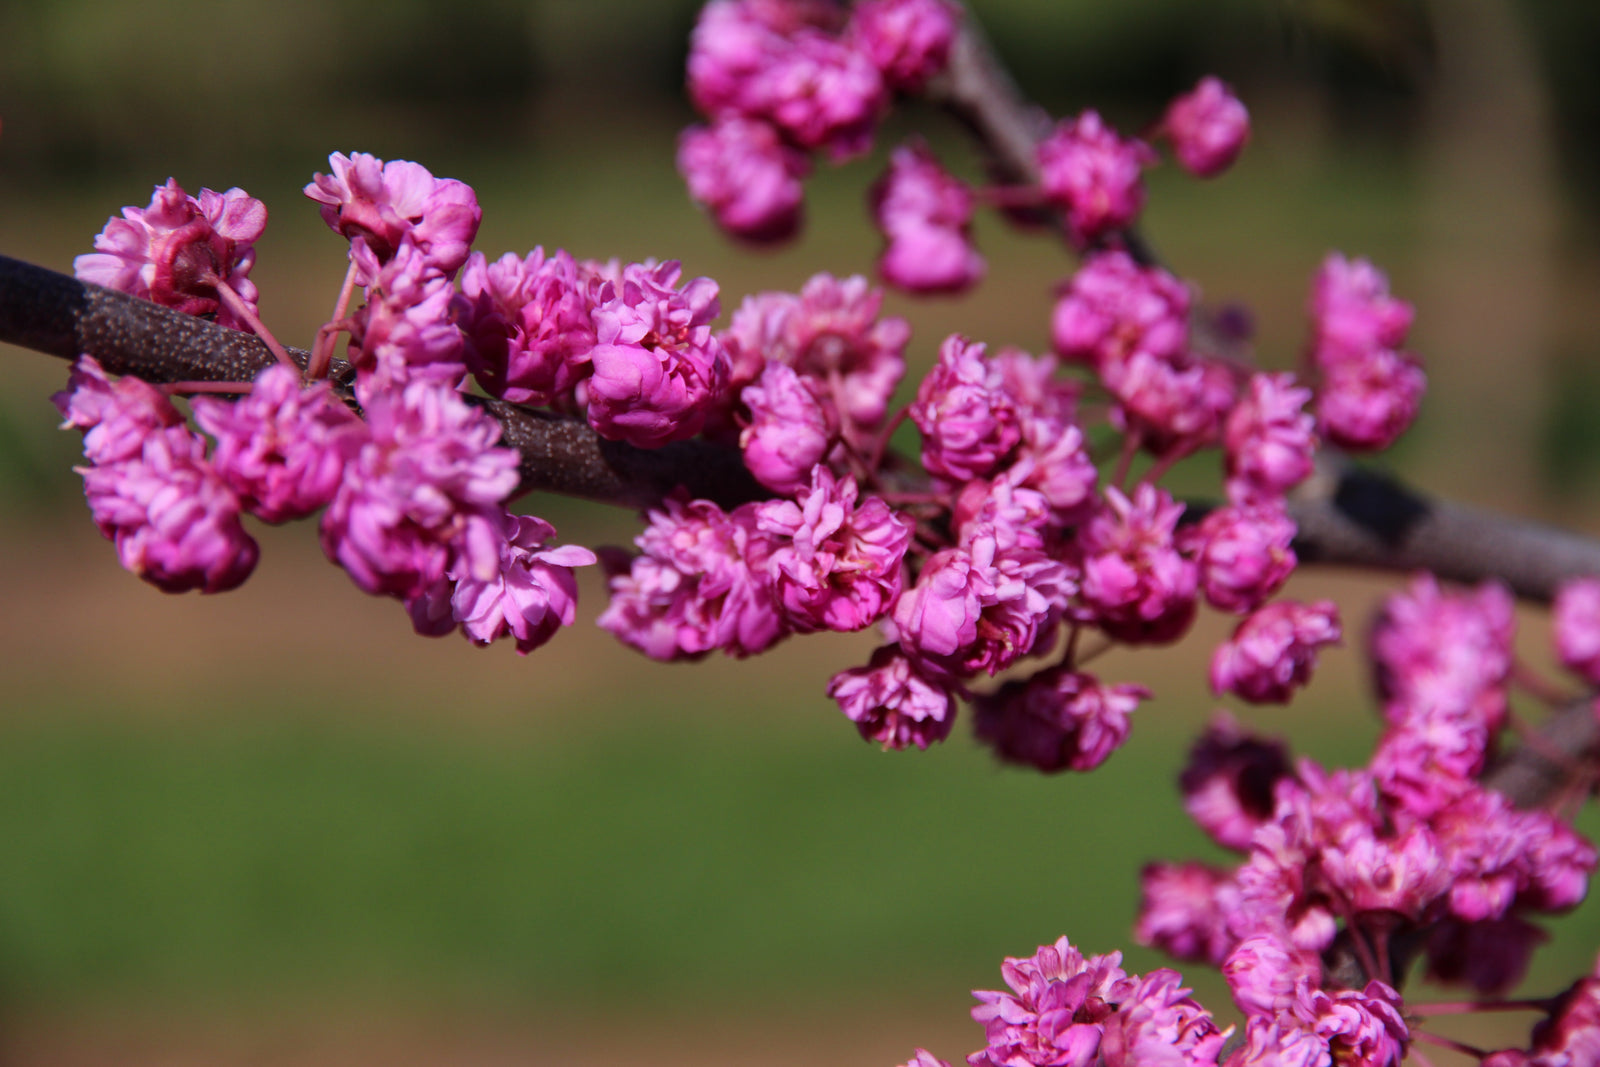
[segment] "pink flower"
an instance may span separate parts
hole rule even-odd
[[[1052,338],[1056,351],[1068,358],[1087,362],[1101,373],[1139,351],[1164,359],[1175,359],[1187,352],[1190,291],[1180,280],[1158,267],[1141,267],[1123,250],[1092,252],[1062,293],[1053,313]]]
[[[1311,353],[1314,363],[1326,371],[1349,358],[1359,360],[1379,349],[1399,349],[1404,343],[1414,315],[1411,305],[1390,295],[1387,277],[1366,259],[1347,260],[1341,253],[1329,253],[1315,278],[1309,308],[1313,331]]]
[[[1021,441],[1011,464],[995,479],[1017,486],[1019,490],[1035,490],[1041,495],[1049,506],[1053,520],[1062,524],[1074,524],[1092,510],[1095,502],[1094,490],[1098,476],[1084,433],[1077,425],[1046,417],[1024,414],[1020,421]]]
[[[518,404],[549,404],[568,398],[576,384],[588,373],[588,359],[596,340],[587,285],[569,253],[559,249],[548,257],[540,246],[521,259],[509,252],[491,264],[481,252],[470,255],[461,278],[467,366],[488,393]]]
[[[1178,161],[1188,171],[1200,177],[1211,177],[1228,168],[1242,151],[1250,132],[1248,111],[1226,85],[1215,77],[1209,76],[1202,79],[1194,90],[1173,100],[1162,121],[1162,129],[1169,138]]]
[[[1153,1064],[1170,1064],[1174,1067],[1216,1067],[1218,1056],[1232,1032],[1219,1030],[1210,1013],[1189,995],[1190,990],[1182,986],[1182,976],[1166,968],[1153,971],[1137,981],[1107,1023],[1102,1049],[1107,1067],[1146,1067]]]
[[[802,28],[787,37],[783,48],[775,53],[751,76],[749,94],[759,113],[784,131],[795,144],[807,150],[826,150],[834,162],[842,161],[864,153],[870,147],[873,130],[889,97],[882,77],[868,56],[836,36]]]
[[[1026,416],[1060,424],[1073,423],[1077,417],[1077,404],[1082,387],[1079,382],[1057,378],[1059,362],[1054,355],[1035,356],[1015,346],[1005,346],[990,356],[990,363],[1001,387]]]
[[[1179,780],[1186,811],[1207,834],[1224,847],[1247,851],[1257,829],[1273,818],[1277,783],[1292,775],[1283,743],[1247,734],[1226,711],[1219,711],[1194,745]]]
[[[450,280],[432,269],[420,249],[407,242],[378,270],[370,282],[368,301],[352,318],[349,360],[370,381],[368,388],[398,387],[415,378],[422,378],[452,387],[466,376],[463,335],[452,315],[456,294]]]
[[[263,204],[236,187],[221,193],[202,188],[198,198],[189,196],[171,177],[165,185],[156,187],[148,208],[124,207],[121,219],[111,218],[94,241],[95,253],[78,256],[73,263],[78,279],[122,291],[195,315],[215,315],[219,324],[244,331],[251,328],[219,297],[218,284],[228,286],[254,314],[259,296],[248,275],[256,260],[253,246],[264,230],[268,215]]]
[[[1473,719],[1489,729],[1497,728],[1505,713],[1505,689],[1512,664],[1512,642],[1515,626],[1514,605],[1508,590],[1496,583],[1485,583],[1472,593],[1442,591],[1432,575],[1418,575],[1405,592],[1388,598],[1371,635],[1371,650],[1380,696],[1384,699],[1388,720],[1398,725],[1435,716]]]
[[[731,116],[718,119],[711,127],[693,126],[681,133],[676,162],[693,199],[710,210],[719,226],[730,234],[756,243],[777,242],[791,238],[801,226],[804,190],[801,183],[811,167],[807,155],[782,142],[776,130],[768,122]]]
[[[921,384],[909,414],[923,434],[922,462],[931,474],[957,483],[986,476],[1004,464],[1020,440],[1017,410],[984,357],[985,346],[953,333],[941,347],[938,361]]]
[[[596,563],[596,554],[585,548],[571,545],[547,547],[546,542],[555,536],[554,526],[534,516],[503,513],[499,516],[500,535],[499,564],[491,578],[481,578],[468,566],[451,575],[457,580],[451,598],[452,618],[459,620],[470,641],[486,645],[509,633],[515,640],[518,653],[523,655],[545,643],[562,626],[570,625],[575,617],[578,590],[572,568]]]
[[[1253,935],[1245,938],[1227,954],[1222,970],[1237,1004],[1247,1015],[1274,1017],[1287,1011],[1306,994],[1307,986],[1320,977],[1320,968],[1315,958],[1302,951],[1297,951],[1277,937],[1268,935]]]
[[[53,395],[51,399],[65,419],[60,428],[76,428],[84,432],[83,444],[85,456],[97,466],[140,457],[147,438],[169,428],[183,426],[184,419],[164,393],[138,378],[129,375],[113,381],[94,357],[84,355],[75,360],[70,374],[68,388]]]
[[[1063,120],[1037,150],[1042,177],[1041,184],[1047,198],[1067,213],[1067,221],[1075,240],[1084,245],[1092,242],[1109,232],[1132,224],[1142,208],[1145,196],[1142,180],[1142,168],[1155,160],[1152,152],[1142,141],[1121,139],[1093,110],[1087,110],[1074,120]]]
[[[1230,878],[1225,872],[1197,863],[1154,863],[1147,865],[1141,873],[1142,901],[1134,937],[1140,944],[1160,949],[1177,959],[1220,966],[1233,948],[1234,940],[1227,930],[1225,899],[1230,887]]]
[[[1015,486],[1003,475],[991,481],[975,480],[967,483],[956,498],[952,514],[952,525],[956,528],[960,544],[987,533],[993,535],[1000,550],[1016,547],[1044,550],[1050,535],[1051,510],[1045,496],[1034,490]]]
[[[902,563],[914,526],[873,495],[856,506],[857,488],[853,478],[837,479],[825,465],[814,469],[809,492],[802,491],[797,501],[768,501],[755,506],[755,525],[772,540],[767,571],[777,600],[795,632],[810,632],[823,629],[846,632],[862,629],[881,618],[901,592]]]
[[[817,395],[824,388],[813,378],[803,378],[785,363],[767,363],[758,381],[742,390],[741,399],[750,412],[750,421],[739,437],[745,464],[760,483],[779,493],[792,494],[810,483],[813,469],[827,456],[837,437],[837,417],[830,404],[825,404]]]
[[[625,556],[602,557],[610,578],[611,602],[598,619],[598,625],[651,658],[665,661],[700,658],[717,648],[739,657],[761,652],[788,634],[766,577],[766,557],[771,547],[755,526],[754,506],[748,504],[728,514],[709,501],[669,499],[661,510],[651,511],[649,527],[634,540],[643,553],[630,559]]]
[[[890,88],[910,93],[919,92],[929,79],[945,68],[960,19],[960,11],[945,0],[863,0],[853,8],[848,32],[853,45],[864,52],[877,68]]]
[[[1582,578],[1564,583],[1558,591],[1554,605],[1555,640],[1562,664],[1592,683],[1600,683],[1600,579]]]
[[[1033,957],[1005,959],[1001,972],[1011,992],[973,991],[980,1004],[971,1010],[974,1019],[985,1026],[987,1048],[968,1056],[970,1067],[1021,1067],[1068,1064],[1081,1067],[1096,1063],[1107,1021],[1137,985],[1120,967],[1121,953],[1086,958],[1062,936],[1054,945],[1041,946]]]
[[[1374,979],[1362,991],[1344,990],[1329,994],[1320,990],[1311,994],[1308,1005],[1302,1010],[1312,1031],[1327,1044],[1334,1062],[1351,1067],[1397,1067],[1405,1057],[1410,1035],[1402,1013],[1403,1002],[1396,990]]]
[[[1169,643],[1185,633],[1195,615],[1198,567],[1179,552],[1174,541],[1176,525],[1185,508],[1163,490],[1147,483],[1139,485],[1131,501],[1114,487],[1107,487],[1103,506],[1077,532],[1078,551],[1082,561],[1082,599],[1093,621],[1115,639],[1130,643]]]
[[[1186,356],[1168,360],[1140,350],[1119,363],[1107,364],[1102,370],[1103,381],[1120,403],[1112,412],[1112,422],[1125,433],[1137,434],[1143,447],[1158,455],[1182,455],[1213,442],[1220,435],[1223,421],[1235,400],[1234,374],[1222,363]]]
[[[1281,502],[1254,506],[1225,506],[1210,512],[1198,526],[1187,528],[1180,539],[1199,564],[1200,584],[1208,602],[1220,610],[1243,614],[1252,611],[1279,590],[1294,570],[1298,560],[1291,546],[1297,528]]]
[[[1068,769],[1086,771],[1099,766],[1129,735],[1128,715],[1151,693],[1142,686],[1125,684],[1105,686],[1094,676],[1060,666],[1040,672],[1023,682],[1008,682],[993,694],[975,698],[976,734],[994,747],[1001,760],[1031,765],[1048,774]]]
[[[1218,647],[1211,666],[1211,686],[1215,693],[1231,692],[1252,703],[1287,703],[1293,691],[1309,682],[1319,648],[1339,643],[1341,634],[1336,605],[1327,600],[1308,605],[1283,600],[1257,610],[1240,623],[1233,636]]]
[[[1532,1050],[1535,1054],[1534,1067],[1578,1067],[1583,1064],[1600,1062],[1600,964],[1595,969],[1580,979],[1560,995],[1559,1002],[1549,1018],[1537,1024],[1532,1033]]]
[[[1296,386],[1294,376],[1286,374],[1252,374],[1246,391],[1227,418],[1224,432],[1229,498],[1240,504],[1283,495],[1313,472],[1316,443],[1315,418],[1303,409],[1312,396],[1309,390]]]
[[[855,723],[863,738],[881,743],[886,750],[899,750],[914,745],[921,750],[948,736],[956,714],[955,693],[950,684],[923,671],[895,645],[877,648],[866,667],[848,669],[833,676],[826,692],[838,702],[846,717]]]
[[[587,382],[589,422],[601,436],[648,448],[694,436],[702,429],[708,415],[725,394],[729,373],[728,356],[708,325],[720,312],[715,281],[699,277],[679,290],[680,264],[634,264],[624,268],[620,283],[606,283],[593,314],[597,341],[590,355],[593,376]]]
[[[501,434],[500,425],[453,390],[419,379],[399,389],[375,391],[365,399],[368,434],[356,455],[345,465],[343,480],[321,521],[321,539],[327,556],[345,568],[359,587],[370,593],[408,598],[423,595],[443,579],[448,568],[456,567],[482,581],[490,581],[500,569],[501,538],[496,527],[496,508],[518,485],[518,453],[494,446]]]
[[[787,46],[788,38],[800,31],[837,30],[839,13],[830,0],[712,0],[702,8],[691,39],[687,70],[688,91],[695,106],[704,114],[715,117],[731,114],[754,115],[765,105],[754,93],[756,78]]]
[[[367,434],[359,419],[334,396],[326,380],[302,388],[298,375],[279,363],[257,374],[250,394],[233,403],[199,396],[191,402],[196,422],[217,441],[211,465],[240,499],[242,507],[265,522],[278,523],[306,517],[329,502],[342,481],[344,465],[361,446]]]
[[[303,192],[321,205],[320,212],[327,225],[352,243],[351,258],[357,264],[359,284],[371,284],[379,268],[397,253],[404,241],[413,244],[421,254],[428,272],[452,277],[465,261],[481,220],[481,211],[472,188],[455,179],[437,179],[421,164],[402,160],[383,161],[363,152],[348,156],[336,152],[329,156],[331,174],[316,173]]]
[[[1426,377],[1415,358],[1405,353],[1379,348],[1362,357],[1342,360],[1327,369],[1317,401],[1317,414],[1322,432],[1330,442],[1350,450],[1375,451],[1389,447],[1414,422],[1426,385]]]
[[[915,144],[898,148],[892,153],[888,169],[872,189],[871,202],[875,222],[888,242],[878,264],[885,281],[904,290],[917,293],[960,292],[976,284],[982,278],[986,265],[972,243],[971,224],[975,206],[973,195],[963,183],[946,173],[925,145]]]

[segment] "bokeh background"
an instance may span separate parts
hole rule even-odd
[[[589,574],[580,624],[533,657],[414,637],[396,604],[365,597],[321,558],[311,526],[262,531],[263,565],[243,590],[218,598],[164,596],[121,571],[83,513],[75,434],[59,433],[48,397],[66,378],[59,361],[0,348],[0,1064],[900,1064],[919,1043],[954,1061],[981,1043],[966,990],[996,985],[1000,960],[1065,934],[1091,952],[1122,948],[1141,971],[1164,961],[1129,944],[1138,868],[1149,859],[1214,855],[1179,813],[1173,775],[1213,704],[1202,669],[1225,624],[1211,617],[1179,648],[1105,659],[1102,674],[1154,686],[1129,745],[1093,775],[1051,779],[999,768],[961,731],[934,752],[885,754],[861,742],[822,691],[831,672],[864,660],[871,638],[802,638],[759,660],[662,667],[624,650],[592,626],[602,590]],[[1146,230],[1164,257],[1214,299],[1253,308],[1264,366],[1290,367],[1299,355],[1308,278],[1328,249],[1373,257],[1419,310],[1413,339],[1433,382],[1420,424],[1382,464],[1435,491],[1600,533],[1600,183],[1600,10],[1582,0],[976,0],[972,5],[1027,91],[1059,114],[1093,106],[1135,131],[1206,71],[1233,82],[1255,114],[1256,139],[1228,177],[1200,184],[1167,167],[1153,172]],[[760,288],[797,288],[813,271],[870,272],[876,250],[863,195],[898,137],[919,130],[958,172],[977,173],[971,148],[943,115],[913,107],[891,118],[874,156],[813,179],[805,239],[781,252],[755,255],[721,241],[688,201],[671,165],[676,132],[691,118],[680,83],[693,0],[351,1],[347,0],[5,0],[0,23],[0,251],[66,271],[111,214],[172,174],[188,188],[244,186],[273,212],[255,273],[265,318],[284,339],[305,345],[331,305],[343,272],[342,246],[298,191],[333,149],[413,159],[477,187],[485,252],[561,246],[582,257],[674,258],[722,282],[725,310]],[[1041,349],[1053,287],[1072,267],[1062,248],[983,220],[991,277],[970,300],[889,303],[914,321],[913,366],[926,367],[947,331]],[[1396,579],[1315,573],[1290,592],[1342,597],[1350,636],[1295,707],[1243,715],[1328,763],[1361,763],[1378,729],[1359,652],[1372,606]],[[1560,922],[1528,988],[1549,992],[1594,960],[1600,913],[1592,902]],[[573,541],[628,543],[635,517],[563,499],[527,500]],[[1546,619],[1526,611],[1521,642],[1530,663],[1550,668]],[[1227,1003],[1216,976],[1190,974],[1210,1004]]]

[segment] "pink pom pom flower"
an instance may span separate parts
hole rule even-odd
[[[1231,638],[1216,649],[1211,668],[1211,683],[1214,693],[1230,692],[1252,703],[1287,703],[1293,691],[1308,682],[1320,648],[1338,643],[1342,637],[1336,606],[1329,600],[1307,605],[1285,600],[1257,610],[1240,624]]]
[[[855,723],[862,738],[880,743],[887,750],[900,750],[913,745],[922,750],[948,736],[956,714],[955,692],[948,683],[922,669],[893,644],[876,649],[866,667],[848,669],[835,675],[829,683],[827,694],[838,702],[845,716]]]
[[[1087,110],[1074,120],[1063,120],[1038,149],[1042,188],[1048,200],[1066,212],[1067,222],[1075,240],[1086,246],[1111,231],[1131,225],[1143,207],[1145,196],[1141,170],[1156,159],[1148,146],[1137,140],[1125,140],[1103,122],[1097,111]]]
[[[886,282],[912,293],[958,293],[973,286],[984,276],[985,262],[972,243],[971,224],[975,206],[973,195],[963,183],[948,174],[923,145],[897,148],[891,157],[888,170],[874,187],[871,196],[874,220],[888,242],[879,260],[879,270]]]
[[[1177,160],[1187,171],[1200,177],[1212,177],[1227,169],[1239,155],[1249,138],[1250,129],[1248,111],[1224,82],[1208,75],[1192,91],[1175,99],[1169,107],[1160,127],[1170,140]]]

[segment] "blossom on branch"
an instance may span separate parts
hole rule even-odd
[[[1250,133],[1248,111],[1226,84],[1216,77],[1209,76],[1202,79],[1192,91],[1177,98],[1170,105],[1161,123],[1161,130],[1170,140],[1175,156],[1184,169],[1200,177],[1212,177],[1227,169],[1243,149]]]

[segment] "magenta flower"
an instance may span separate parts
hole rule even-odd
[[[1052,316],[1052,337],[1055,350],[1069,359],[1084,361],[1102,373],[1139,351],[1164,359],[1175,359],[1187,352],[1190,293],[1182,281],[1159,267],[1142,267],[1122,250],[1091,253],[1062,293]]]
[[[569,398],[574,387],[588,372],[588,360],[596,338],[587,283],[580,276],[578,266],[566,251],[558,249],[548,257],[539,246],[522,259],[509,252],[491,264],[481,252],[470,255],[461,276],[466,364],[486,392],[518,404],[546,405]]]
[[[518,653],[524,655],[546,642],[562,626],[570,625],[575,617],[578,590],[572,568],[596,563],[596,556],[590,549],[572,545],[547,547],[547,542],[556,535],[554,527],[535,516],[504,513],[498,517],[501,536],[499,565],[491,578],[479,578],[468,565],[450,574],[456,580],[451,600],[452,618],[460,621],[467,638],[484,646],[508,634],[514,637]]]
[[[915,661],[903,654],[896,645],[876,648],[867,666],[846,670],[832,676],[827,691],[865,739],[878,742],[887,750],[900,750],[913,745],[923,750],[948,736],[956,714],[956,691],[950,683],[921,670]]]
[[[1600,683],[1600,579],[1582,578],[1564,583],[1558,591],[1554,605],[1555,641],[1562,664],[1592,683]]]
[[[1316,443],[1315,418],[1304,409],[1312,395],[1310,390],[1298,387],[1292,374],[1252,374],[1247,389],[1226,419],[1224,435],[1229,498],[1237,503],[1251,503],[1283,495],[1313,472]]]
[[[786,37],[785,46],[770,57],[750,78],[749,93],[758,113],[782,129],[795,144],[806,150],[825,150],[836,163],[862,154],[870,148],[873,130],[889,98],[882,76],[867,55],[835,35],[801,28]]]
[[[1185,508],[1164,491],[1146,482],[1137,488],[1131,501],[1114,487],[1107,487],[1102,507],[1077,532],[1077,545],[1082,564],[1082,600],[1092,620],[1117,640],[1132,643],[1170,643],[1186,632],[1195,614],[1199,572],[1194,562],[1180,554],[1175,544],[1175,527]]]
[[[1190,751],[1189,759],[1179,779],[1186,811],[1207,834],[1224,847],[1243,851],[1249,848],[1256,830],[1274,817],[1276,784],[1293,776],[1283,743],[1247,734],[1226,711],[1219,711]]]
[[[692,198],[709,209],[721,229],[737,237],[757,243],[781,242],[793,236],[801,226],[804,194],[802,182],[811,169],[808,156],[783,142],[775,129],[766,121],[729,116],[718,119],[711,127],[691,126],[680,135],[676,163]]]
[[[728,514],[709,501],[668,500],[662,510],[651,511],[649,525],[634,541],[643,553],[630,559],[623,554],[602,558],[610,579],[611,600],[597,624],[651,658],[664,661],[700,658],[717,648],[739,657],[761,652],[788,634],[766,578],[768,543],[756,526],[753,505],[746,505]]]
[[[1396,991],[1382,982],[1373,980],[1362,991],[1346,990],[1330,993],[1318,990],[1310,994],[1307,1005],[1299,1008],[1312,1032],[1326,1043],[1334,1062],[1352,1067],[1397,1067],[1405,1057],[1410,1033],[1403,1016],[1404,1001]]]
[[[755,524],[772,541],[766,566],[773,593],[790,626],[797,632],[825,630],[848,632],[862,629],[881,618],[900,594],[903,578],[903,560],[914,526],[877,497],[869,496],[856,507],[857,487],[853,478],[837,479],[825,465],[814,469],[809,492],[802,490],[797,500],[768,501],[755,506]]]
[[[1295,949],[1274,936],[1257,934],[1244,938],[1229,953],[1222,969],[1236,1003],[1247,1015],[1271,1018],[1285,1014],[1308,995],[1311,987],[1320,977],[1320,967],[1317,960],[1309,954]]]
[[[1000,550],[1018,547],[1043,551],[1050,539],[1052,514],[1047,499],[1036,490],[1012,486],[1006,475],[990,481],[976,480],[967,483],[956,498],[952,513],[952,525],[956,528],[958,543],[966,543],[986,533],[992,534]]]
[[[184,426],[184,419],[164,393],[138,378],[129,375],[113,381],[94,357],[83,355],[73,363],[67,389],[54,394],[51,399],[65,419],[60,428],[76,428],[82,431],[85,456],[97,466],[139,458],[147,438],[169,428]]]
[[[958,26],[961,12],[946,0],[863,0],[852,9],[848,33],[851,43],[868,56],[891,89],[912,93],[920,91],[930,78],[945,68]]]
[[[1117,363],[1109,364],[1101,370],[1104,383],[1120,403],[1112,411],[1112,422],[1125,433],[1137,434],[1142,447],[1158,455],[1185,454],[1215,441],[1221,432],[1224,419],[1236,400],[1233,372],[1223,363],[1187,356],[1169,360],[1140,351]]]
[[[1059,362],[1054,355],[1035,356],[1015,346],[1006,346],[991,355],[989,361],[1001,387],[1026,416],[1061,424],[1076,422],[1078,401],[1082,387],[1079,382],[1058,378]]]
[[[1250,132],[1248,112],[1228,86],[1216,77],[1209,76],[1202,79],[1192,91],[1175,99],[1169,107],[1160,127],[1170,140],[1176,157],[1185,170],[1200,177],[1212,177],[1228,168],[1242,151]]]
[[[1051,135],[1038,146],[1038,160],[1042,173],[1041,184],[1046,197],[1065,212],[1070,230],[1078,243],[1087,245],[1111,231],[1131,225],[1143,207],[1145,193],[1142,181],[1142,168],[1156,160],[1153,153],[1141,140],[1124,140],[1102,121],[1096,110],[1087,110],[1074,120],[1062,120]]]
[[[1108,1022],[1102,1047],[1108,1067],[1136,1067],[1167,1062],[1177,1067],[1216,1067],[1220,1052],[1233,1031],[1220,1031],[1209,1012],[1189,996],[1190,990],[1182,986],[1182,975],[1163,967],[1140,978]]]
[[[586,381],[589,422],[603,437],[649,448],[699,434],[709,413],[725,396],[730,368],[727,354],[709,326],[720,312],[715,281],[700,277],[679,289],[680,265],[674,262],[633,264],[624,268],[621,282],[605,284],[593,313],[597,341],[589,356],[593,375]]]
[[[833,31],[839,29],[838,12],[830,0],[712,0],[702,8],[691,38],[691,48],[687,65],[688,91],[695,106],[704,114],[714,117],[758,114],[765,103],[754,95],[756,76],[773,63],[788,46],[788,38],[799,32]]]
[[[1401,348],[1414,318],[1411,305],[1390,295],[1387,277],[1366,259],[1347,260],[1341,253],[1329,253],[1315,278],[1308,310],[1312,321],[1311,355],[1314,363],[1326,371],[1349,359],[1361,360],[1376,350]]]
[[[321,204],[320,215],[331,228],[352,243],[351,258],[358,268],[357,279],[363,285],[371,284],[381,267],[396,255],[404,241],[411,243],[421,254],[427,272],[453,277],[465,262],[481,221],[481,211],[472,188],[455,179],[437,179],[421,164],[402,160],[383,161],[363,152],[347,156],[336,152],[329,156],[331,174],[317,173],[304,190],[306,196]]]
[[[793,494],[811,483],[813,469],[824,460],[837,438],[837,417],[831,406],[818,397],[823,387],[813,378],[802,378],[788,364],[768,362],[757,382],[745,388],[740,397],[750,413],[750,421],[739,437],[745,464],[759,482],[778,493]]]
[[[1426,377],[1419,363],[1410,354],[1379,348],[1362,357],[1342,360],[1327,370],[1317,400],[1317,415],[1322,433],[1330,442],[1351,450],[1376,451],[1389,447],[1414,422],[1426,385]]]
[[[1308,682],[1320,648],[1339,643],[1342,635],[1336,606],[1329,600],[1307,605],[1292,601],[1281,601],[1256,610],[1237,627],[1233,636],[1217,648],[1211,667],[1211,687],[1217,695],[1228,691],[1251,703],[1287,703],[1293,691]]]
[[[1487,582],[1472,593],[1442,591],[1435,579],[1427,574],[1417,576],[1405,592],[1388,598],[1372,632],[1371,649],[1379,689],[1390,722],[1400,725],[1422,718],[1468,718],[1491,730],[1499,727],[1505,712],[1505,689],[1512,665],[1512,642],[1515,627],[1514,606],[1510,593],[1501,585]]]
[[[889,168],[871,190],[873,218],[888,242],[879,260],[879,270],[886,281],[906,291],[917,293],[957,293],[973,286],[983,277],[986,264],[972,243],[971,224],[976,202],[967,186],[947,173],[924,145],[916,144],[897,148],[890,157]]]
[[[1234,940],[1227,930],[1227,895],[1232,881],[1225,872],[1197,863],[1149,863],[1141,873],[1141,904],[1134,936],[1140,944],[1159,949],[1182,961],[1201,962],[1220,967],[1234,946]]]
[[[275,524],[306,517],[329,502],[341,483],[345,463],[360,449],[367,435],[359,419],[334,396],[326,380],[303,388],[297,375],[285,366],[276,363],[257,374],[250,394],[233,403],[199,396],[191,402],[196,423],[217,441],[211,465],[239,498],[242,508],[264,521]]]
[[[1200,585],[1208,602],[1219,610],[1242,614],[1252,612],[1279,590],[1294,570],[1298,560],[1291,546],[1297,528],[1281,501],[1275,503],[1250,506],[1224,506],[1209,513],[1199,525],[1185,529],[1179,539],[1199,564]]]
[[[1061,524],[1074,524],[1093,510],[1095,499],[1094,491],[1098,476],[1084,433],[1077,425],[1063,422],[1053,418],[1024,414],[1020,422],[1021,441],[1012,464],[995,479],[1010,483],[1020,488],[1037,491],[1049,506],[1053,520]]]
[[[959,483],[991,474],[1008,460],[1021,438],[1017,409],[985,357],[985,346],[953,333],[941,346],[938,361],[920,385],[909,414],[923,434],[922,462],[928,471],[938,477]]]
[[[198,198],[189,196],[171,177],[165,185],[156,187],[148,208],[124,207],[121,218],[111,218],[94,241],[95,253],[80,255],[73,261],[76,278],[115,289],[194,315],[215,316],[218,324],[247,331],[252,328],[219,293],[219,285],[228,288],[255,316],[259,294],[248,276],[255,262],[254,244],[264,231],[268,214],[263,204],[236,187],[221,193],[202,188]]]
[[[987,1047],[967,1058],[972,1067],[1022,1067],[1066,1064],[1085,1065],[1096,1063],[1107,1022],[1135,989],[1135,982],[1120,968],[1121,953],[1086,958],[1062,936],[1055,944],[1043,946],[1030,958],[1006,958],[1000,970],[1011,992],[973,991],[980,1004],[971,1010],[974,1019],[985,1026]]]
[[[973,703],[977,736],[991,745],[1003,761],[1030,765],[1049,774],[1069,769],[1086,772],[1100,765],[1129,735],[1128,715],[1151,693],[1142,686],[1126,684],[1103,686],[1095,676],[1059,666],[1038,673],[1023,682],[1008,682],[992,695],[977,697]]]
[[[425,594],[453,568],[487,582],[500,571],[502,539],[496,527],[497,506],[518,484],[518,454],[510,449],[493,447],[501,435],[500,425],[453,390],[419,379],[398,390],[376,390],[364,399],[369,435],[345,468],[343,480],[321,521],[321,539],[327,556],[345,568],[359,587],[370,593],[409,598]]]
[[[431,269],[423,253],[416,246],[406,242],[377,272],[370,285],[367,303],[351,317],[350,362],[370,381],[369,388],[397,388],[418,377],[447,386],[454,386],[466,376],[463,335],[452,314],[457,296],[449,279]]]

